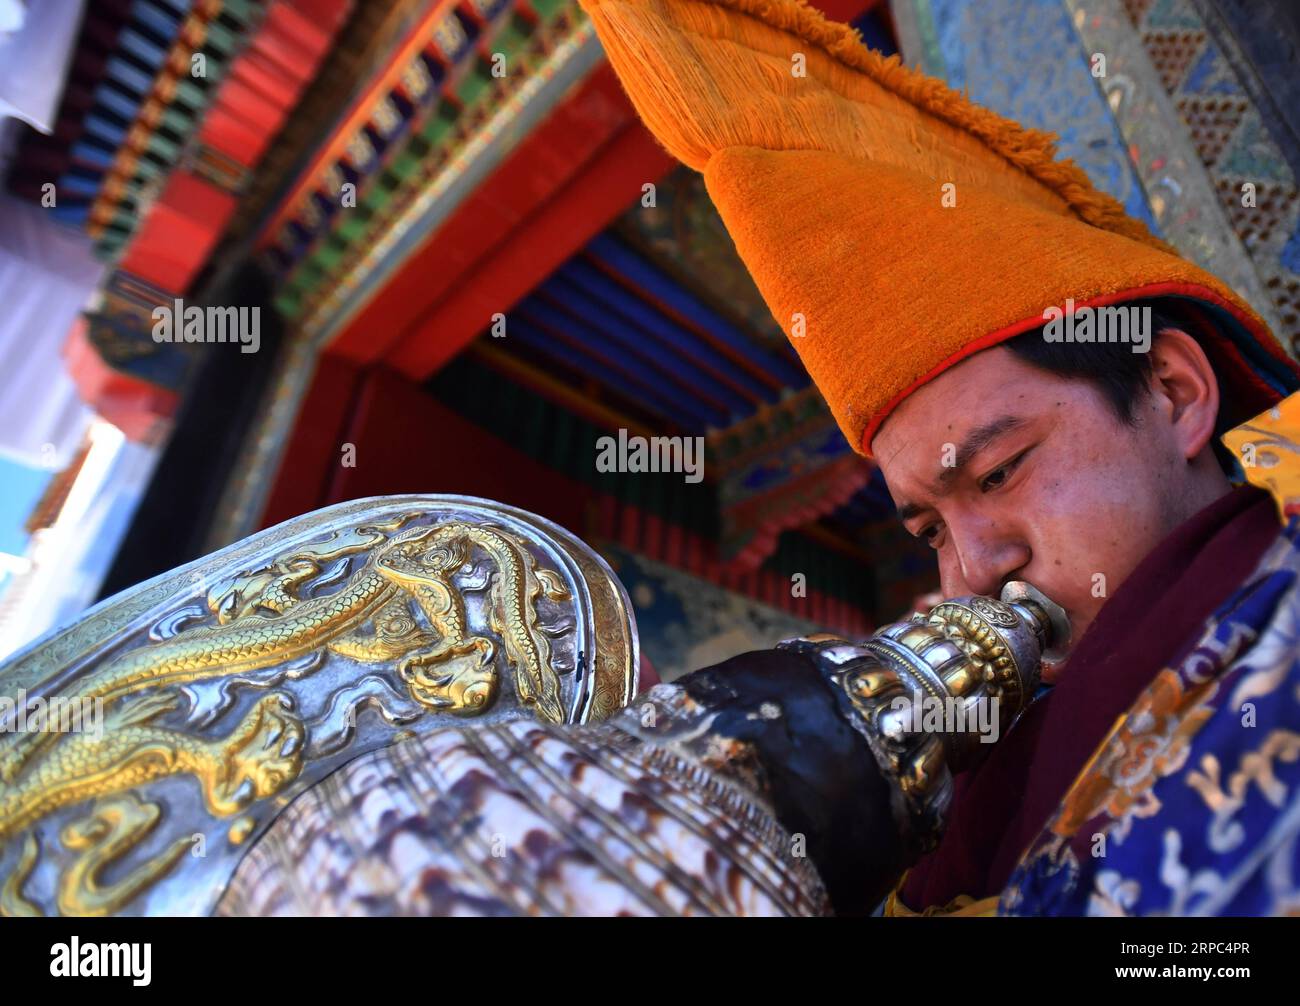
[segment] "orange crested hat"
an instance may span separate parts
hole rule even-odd
[[[645,124],[672,156],[703,174],[708,192],[767,305],[783,327],[854,449],[869,456],[871,439],[892,409],[912,391],[972,353],[1043,325],[1051,308],[1064,313],[1142,298],[1170,298],[1171,314],[1205,345],[1222,387],[1223,411],[1233,426],[1263,411],[1300,385],[1297,368],[1248,304],[1218,279],[1186,260],[1096,188],[1072,161],[1057,160],[1053,136],[1027,129],[973,103],[944,84],[865,47],[856,29],[828,20],[803,0],[582,0],[611,64]]]

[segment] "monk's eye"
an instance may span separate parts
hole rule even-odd
[[[1005,482],[1009,468],[1005,466],[990,473],[982,482],[980,487],[986,491],[989,489],[995,488]]]
[[[987,492],[1004,484],[1029,451],[1025,451],[1010,461],[991,472],[979,483],[981,492]]]
[[[938,547],[939,538],[943,526],[937,523],[928,525],[919,531],[917,536],[926,542],[932,547]]]

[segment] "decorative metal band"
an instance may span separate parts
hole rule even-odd
[[[886,648],[852,643],[832,636],[822,635],[781,642],[780,647],[811,655],[834,690],[849,723],[863,736],[890,788],[891,811],[905,848],[915,856],[932,850],[941,836],[952,796],[952,774],[945,761],[941,737],[934,734],[901,732],[882,720],[896,699],[911,699],[923,687],[909,668]]]
[[[868,640],[855,644],[826,634],[785,641],[779,646],[811,655],[835,692],[847,719],[865,739],[891,789],[891,808],[906,847],[914,857],[935,848],[942,833],[952,797],[953,775],[975,765],[988,749],[987,741],[1001,735],[1034,697],[1042,655],[1064,642],[1069,628],[1060,609],[1027,584],[1010,584],[1002,600],[978,595],[947,600],[923,615],[882,627]]]

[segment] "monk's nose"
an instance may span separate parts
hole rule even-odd
[[[957,542],[959,563],[966,590],[970,593],[997,596],[1006,582],[1014,578],[1028,565],[1031,555],[1028,546],[1011,531],[990,526],[973,530]]]

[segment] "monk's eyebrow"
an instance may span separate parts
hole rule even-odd
[[[979,426],[968,433],[956,451],[953,465],[942,467],[935,484],[942,490],[950,484],[978,452],[1003,435],[1024,425],[1026,421],[1023,417],[1007,414]]]

